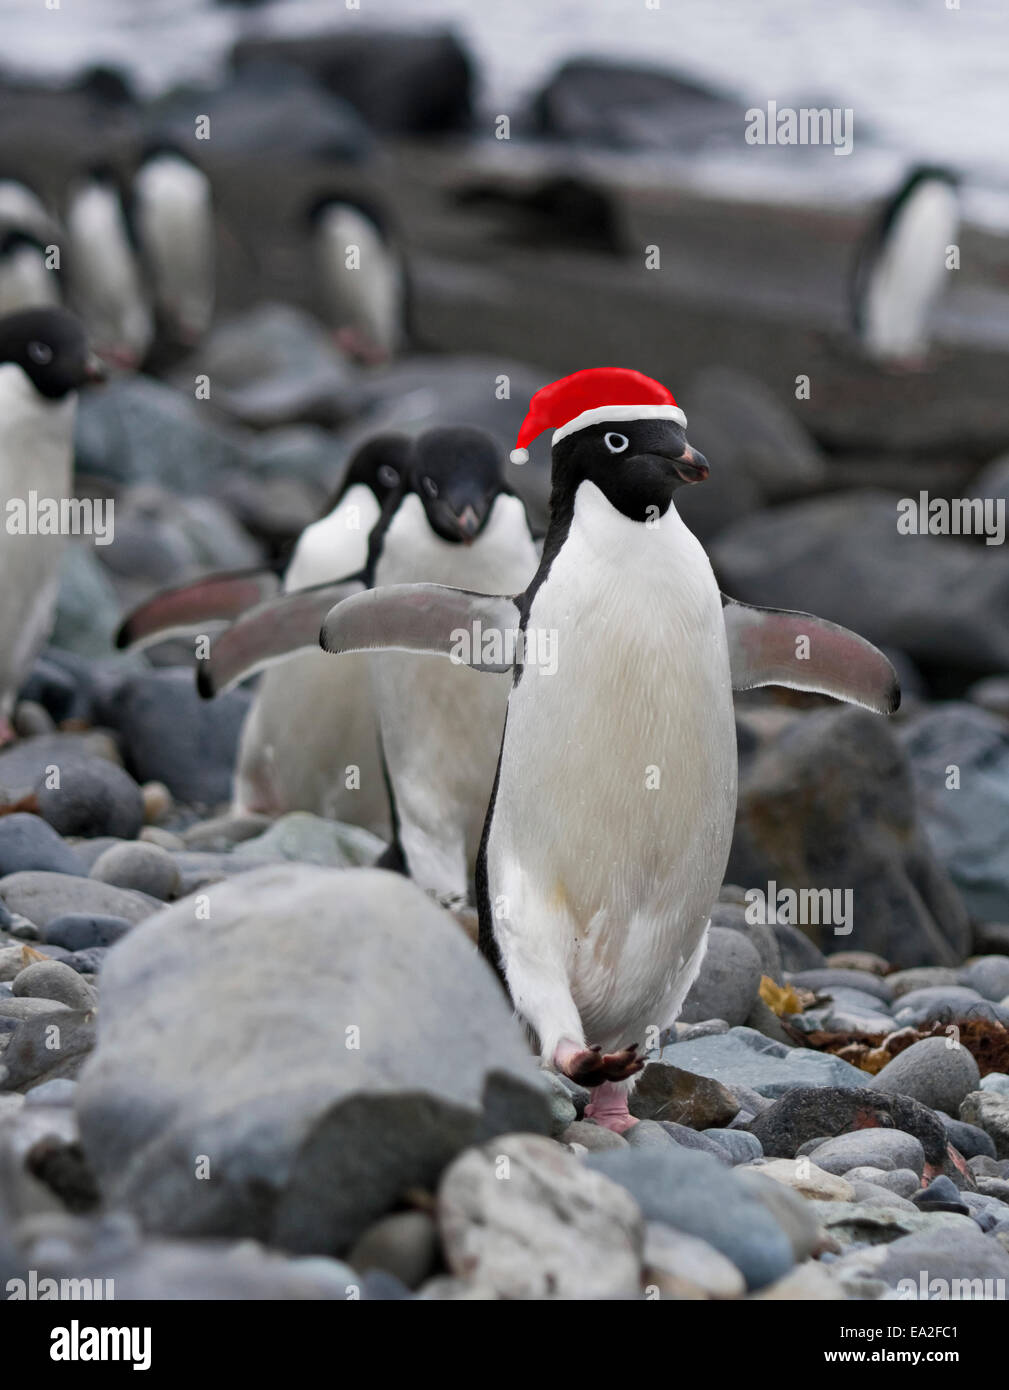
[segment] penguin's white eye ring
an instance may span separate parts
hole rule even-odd
[[[434,499],[438,497],[438,487],[435,481],[428,477],[422,478],[422,487],[429,498]]]
[[[626,436],[616,432],[607,432],[604,437],[604,442],[608,450],[613,453],[621,453],[627,449],[630,441]]]
[[[397,470],[389,464],[384,464],[379,467],[377,474],[379,482],[385,487],[389,488],[393,488],[397,486],[400,480],[400,476]]]
[[[52,361],[53,357],[53,349],[44,343],[39,341],[30,341],[27,347],[27,355],[33,362],[39,365],[46,365]]]

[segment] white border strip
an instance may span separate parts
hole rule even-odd
[[[592,424],[608,421],[629,421],[639,419],[666,419],[674,421],[685,428],[687,423],[686,415],[679,407],[663,404],[649,404],[647,405],[615,405],[594,407],[581,413],[555,431],[552,437],[553,445],[573,433]]]

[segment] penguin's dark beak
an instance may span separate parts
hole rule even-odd
[[[471,541],[478,531],[480,524],[480,518],[471,504],[467,504],[458,512],[453,512],[453,519],[464,542]]]
[[[84,372],[85,380],[90,383],[104,383],[107,379],[107,370],[101,360],[96,353],[90,352],[85,361]]]
[[[675,470],[684,483],[693,483],[703,481],[709,476],[709,465],[704,456],[690,446],[686,444],[682,454],[672,461]]]

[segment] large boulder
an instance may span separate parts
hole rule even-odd
[[[377,870],[342,871],[285,864],[263,868],[172,906],[113,946],[104,970],[99,1045],[80,1082],[79,1111],[83,1144],[109,1202],[132,1208],[146,1228],[172,1234],[245,1235],[300,1252],[340,1253],[410,1188],[432,1186],[459,1150],[505,1131],[549,1132],[549,1107],[538,1072],[497,981],[454,922],[405,879]]]
[[[969,950],[968,921],[963,902],[916,819],[910,765],[894,733],[884,719],[848,705],[787,718],[772,733],[759,732],[755,752],[742,758],[736,828],[727,877],[745,889],[758,889],[766,896],[772,883],[780,889],[832,890],[841,909],[829,923],[810,920],[822,913],[811,897],[797,900],[799,926],[826,952],[841,949],[873,952],[899,967],[958,963]]]
[[[935,535],[904,535],[897,532],[899,498],[869,489],[834,494],[775,508],[737,522],[719,535],[711,556],[726,593],[751,604],[807,611],[850,628],[882,647],[896,647],[927,666],[946,664],[982,674],[1009,670],[1009,554],[975,541]]]
[[[901,731],[901,740],[910,758],[917,803],[931,840],[962,894],[971,914],[979,920],[1002,918],[1009,902],[1009,725],[1002,718],[967,703],[951,703],[928,709]]]

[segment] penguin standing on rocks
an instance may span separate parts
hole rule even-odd
[[[901,369],[921,366],[928,352],[930,318],[947,276],[948,247],[956,243],[959,223],[958,178],[951,170],[921,165],[909,171],[897,192],[889,199],[859,249],[853,285],[852,308],[854,327],[868,357]]]
[[[379,755],[377,727],[373,712],[368,659],[363,657],[341,669],[317,649],[318,618],[312,618],[308,643],[264,671],[242,729],[234,779],[232,813],[259,813],[274,816],[300,810],[360,825],[389,838],[388,800]],[[400,494],[411,444],[407,437],[386,433],[369,440],[352,456],[340,487],[325,515],[305,528],[297,542],[283,577],[284,595],[359,574],[367,565],[369,537],[390,497]],[[226,620],[233,621],[276,596],[277,580],[270,570],[211,575],[154,596],[131,613],[119,628],[119,647],[140,648]],[[261,628],[255,621],[240,628],[230,648],[236,679],[260,657]]]
[[[348,355],[368,364],[384,363],[394,357],[404,344],[407,313],[407,277],[403,258],[393,242],[388,227],[376,211],[332,194],[317,199],[308,212],[323,292],[338,344]]]
[[[359,576],[281,596],[246,614],[217,640],[199,677],[200,692],[210,696],[268,663],[310,644],[318,648],[320,625],[336,601],[376,586],[403,586],[422,579],[435,588],[450,582],[483,591],[521,591],[537,568],[537,553],[523,504],[505,484],[499,450],[492,437],[473,427],[430,428],[410,443],[407,485],[390,503],[370,539],[368,564]],[[372,688],[392,813],[393,841],[381,864],[408,874],[447,907],[464,909],[475,869],[486,808],[492,788],[508,694],[507,680],[488,681],[467,670],[453,670],[441,662],[418,663],[397,653],[385,653],[371,661]],[[333,737],[317,710],[308,726],[317,731],[312,743]]]
[[[78,388],[101,377],[99,366],[88,351],[84,331],[75,318],[58,308],[28,309],[0,319],[0,523],[3,527],[0,597],[0,744],[13,738],[10,720],[18,690],[50,632],[58,593],[65,536],[47,522],[43,530],[38,503],[59,503],[70,494],[73,463],[73,430]],[[39,524],[33,524],[32,492]]]
[[[143,284],[137,250],[122,194],[112,170],[99,166],[72,187],[67,202],[65,217],[69,243],[68,271],[73,302],[84,319],[100,359],[122,370],[136,370],[145,358],[154,336],[154,315]]]
[[[808,615],[757,609],[723,598],[703,549],[676,514],[676,490],[707,477],[708,463],[687,443],[685,416],[665,387],[636,371],[606,368],[578,372],[536,392],[518,438],[517,463],[531,440],[549,426],[553,431],[551,516],[541,561],[532,582],[519,594],[494,597],[423,583],[351,596],[327,615],[320,641],[331,653],[395,650],[440,654],[481,671],[513,670],[496,780],[485,822],[477,874],[481,947],[503,974],[516,1010],[537,1036],[543,1062],[595,1091],[587,1115],[617,1132],[632,1125],[627,1103],[646,1031],[670,1026],[698,972],[733,833],[738,778],[732,690],[776,683],[826,693],[887,713],[900,698],[892,666],[874,647],[849,632]]]
[[[146,151],[131,182],[131,216],[143,259],[152,276],[157,314],[167,336],[181,345],[195,347],[210,327],[214,305],[215,229],[212,190],[209,177],[178,149],[164,144],[153,144]]]

